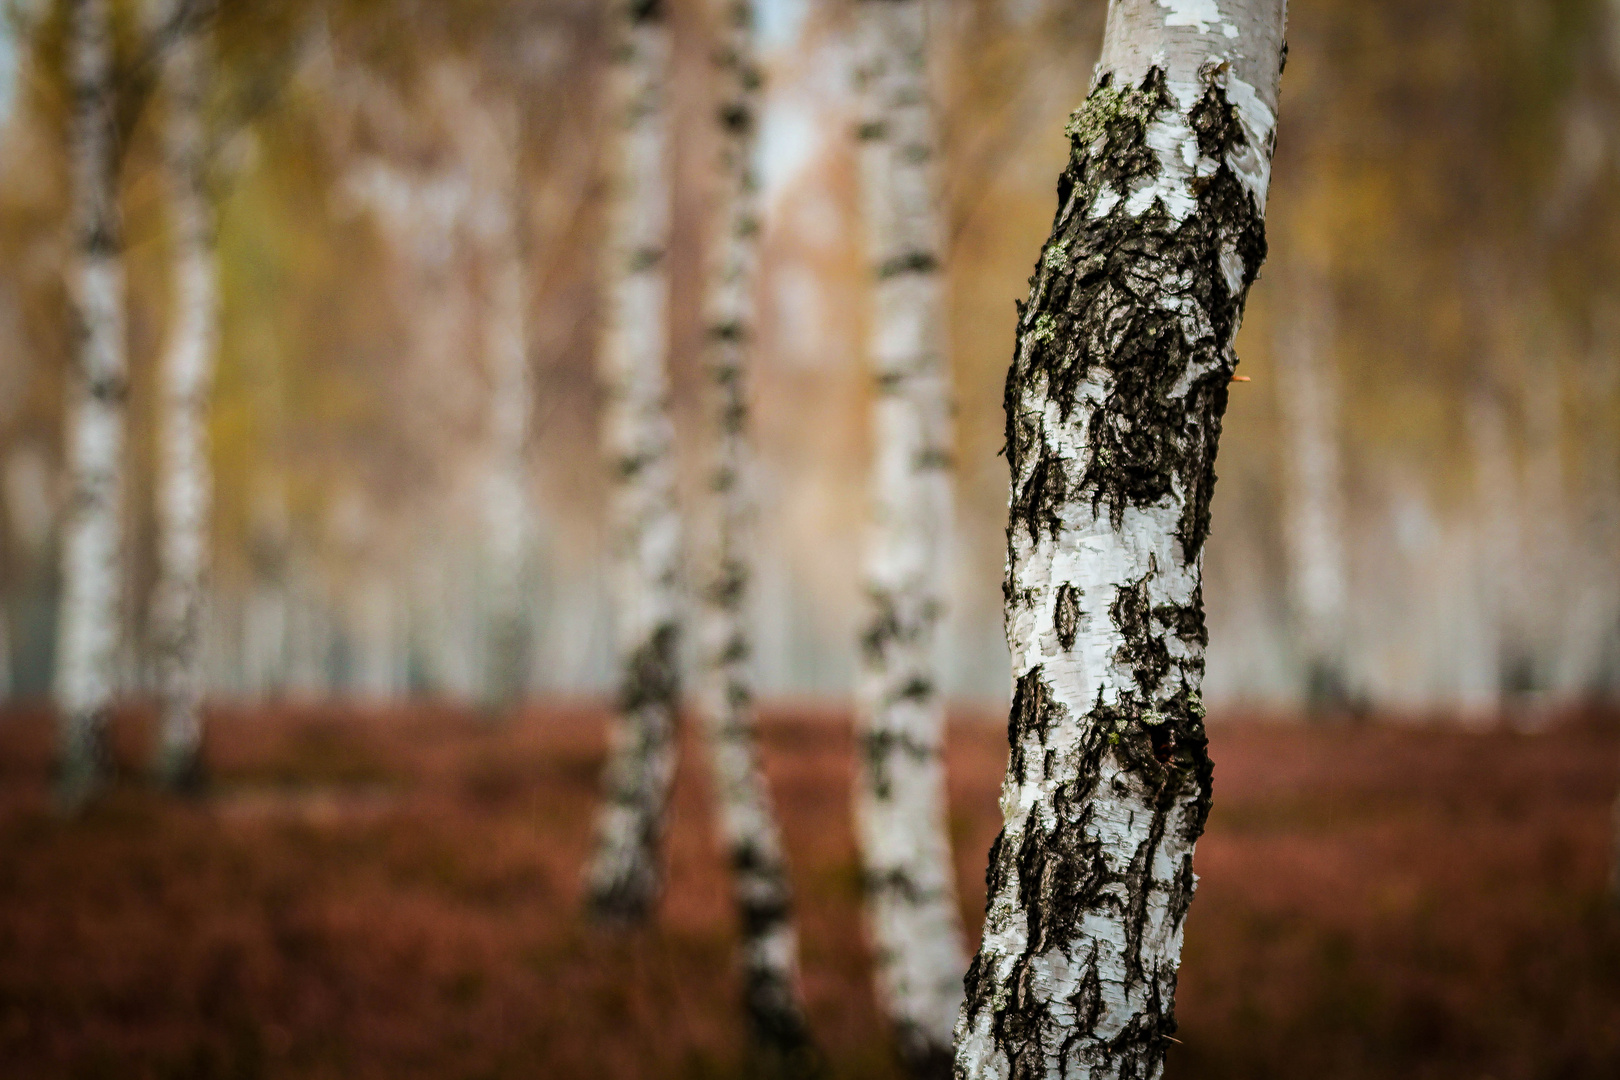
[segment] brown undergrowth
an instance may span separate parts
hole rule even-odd
[[[557,704],[496,728],[449,708],[216,710],[212,718],[213,794],[200,804],[171,803],[129,778],[77,821],[55,818],[48,799],[49,723],[42,711],[0,714],[0,1058],[6,1078],[511,1077],[701,1078],[744,1075],[727,892],[706,809],[702,761],[689,740],[672,813],[669,888],[655,927],[619,938],[591,930],[578,916],[602,744],[600,709]],[[1189,922],[1171,1077],[1607,1078],[1620,1075],[1620,917],[1604,901],[1610,803],[1620,768],[1620,739],[1610,724],[1568,724],[1537,736],[1387,726],[1329,729],[1215,723],[1216,805],[1197,859],[1202,882]],[[838,1077],[895,1076],[871,996],[847,803],[852,743],[840,713],[777,708],[766,718],[766,761],[782,814],[800,904],[810,1020]],[[950,735],[951,824],[969,929],[976,929],[1006,747],[998,726],[960,722]],[[133,712],[116,725],[120,758],[133,778],[148,720]]]

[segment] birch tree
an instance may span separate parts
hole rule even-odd
[[[928,44],[926,0],[861,0],[858,6],[859,173],[871,278],[872,320],[868,348],[874,379],[873,527],[863,571],[867,610],[858,693],[859,746],[855,814],[863,861],[865,899],[876,964],[878,998],[894,1028],[902,1057],[916,1076],[948,1074],[952,1028],[960,1003],[966,957],[945,820],[943,719],[938,650],[952,513],[950,376],[943,337],[942,217],[935,173],[937,139],[926,62]]]
[[[491,609],[487,693],[493,707],[514,707],[527,687],[528,634],[525,621],[526,563],[532,533],[527,461],[532,403],[527,331],[528,277],[519,203],[520,189],[513,122],[511,145],[507,147],[510,169],[509,183],[491,201],[497,207],[489,292],[489,313],[485,323],[485,356],[490,385],[489,412],[490,464],[486,493],[486,521]]]
[[[1265,255],[1264,221],[1283,49],[1285,0],[1112,0],[1092,91],[1066,127],[1073,153],[1058,185],[1058,209],[1019,315],[1014,357],[1007,383],[1007,452],[1011,470],[1006,619],[1015,686],[1009,726],[1010,754],[1001,800],[1005,824],[990,853],[983,943],[968,972],[955,1052],[958,1077],[1159,1077],[1170,1035],[1184,920],[1195,886],[1193,850],[1209,811],[1213,782],[1200,695],[1206,634],[1201,597],[1201,555],[1209,528],[1214,462],[1244,301]]]
[[[678,674],[680,528],[675,501],[673,430],[668,411],[666,254],[671,214],[665,97],[671,45],[665,5],[658,0],[616,0],[613,60],[609,77],[620,128],[615,141],[605,259],[605,302],[599,361],[606,399],[601,440],[614,477],[610,503],[616,636],[621,681],[618,708],[612,726],[596,852],[588,872],[588,907],[596,918],[612,921],[637,920],[648,915],[660,891],[659,856],[666,806],[675,771]]]
[[[26,32],[22,13],[11,6],[0,8],[0,136],[8,128],[17,97],[18,78]],[[4,603],[0,603],[0,701],[8,700],[13,695],[12,652],[9,613]]]
[[[1277,390],[1286,428],[1284,500],[1285,530],[1292,609],[1305,664],[1307,704],[1313,711],[1345,705],[1348,688],[1345,681],[1345,623],[1348,605],[1343,494],[1338,435],[1338,386],[1333,364],[1333,306],[1319,272],[1300,263],[1293,264],[1294,293],[1278,339]]]
[[[748,363],[754,338],[760,207],[754,160],[761,77],[755,53],[753,0],[713,0],[719,30],[711,61],[721,98],[716,112],[722,189],[706,280],[706,405],[712,446],[708,474],[713,520],[699,630],[700,701],[712,762],[721,835],[732,867],[734,900],[741,925],[746,1009],[757,1045],[783,1060],[807,1052],[809,1040],[798,982],[798,945],[783,845],[759,759],[750,664],[753,640],[746,614],[754,570],[755,539],[749,484],[753,458],[748,433]]]
[[[205,605],[212,481],[208,455],[207,426],[218,332],[218,286],[214,217],[207,188],[204,108],[208,91],[210,35],[200,26],[180,32],[168,46],[164,61],[167,102],[163,138],[175,238],[174,324],[163,361],[158,435],[160,456],[157,487],[159,576],[152,611],[161,714],[156,770],[161,783],[178,790],[195,789],[203,780],[201,700],[204,682],[202,624]]]
[[[69,295],[72,312],[74,368],[67,411],[68,506],[64,528],[55,692],[60,712],[59,799],[67,809],[77,808],[103,785],[108,768],[106,741],[107,711],[116,689],[122,576],[120,511],[127,383],[121,225],[118,209],[110,0],[69,0],[67,58],[71,98],[70,135],[72,236]]]

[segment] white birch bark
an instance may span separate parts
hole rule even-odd
[[[1286,0],[1112,0],[1093,91],[1068,124],[1073,156],[1059,183],[1058,213],[1019,317],[1018,340],[1007,387],[1008,455],[1012,476],[1006,595],[1015,692],[1009,728],[1011,751],[1001,802],[1005,825],[991,851],[984,939],[970,970],[957,1039],[956,1075],[963,1078],[1158,1078],[1174,1023],[1173,1007],[1185,914],[1194,890],[1193,848],[1208,815],[1212,778],[1200,696],[1206,633],[1201,602],[1201,565],[1220,423],[1236,358],[1232,346],[1247,291],[1264,257],[1263,224],[1280,80]]]
[[[671,205],[665,98],[672,42],[661,0],[616,0],[616,39],[610,79],[621,126],[616,142],[604,270],[606,295],[599,363],[606,397],[601,440],[614,477],[610,508],[617,649],[621,684],[618,710],[612,725],[597,848],[588,875],[588,905],[595,917],[606,920],[639,920],[649,914],[661,888],[659,857],[666,806],[675,771],[678,670],[680,528],[675,501],[673,429],[668,410],[667,343],[667,258]]]
[[[175,238],[174,322],[161,374],[157,500],[159,578],[151,611],[161,713],[156,769],[160,782],[175,789],[194,789],[203,782],[203,731],[200,709],[204,679],[203,627],[212,489],[207,430],[218,329],[218,290],[213,214],[206,183],[204,108],[208,85],[209,41],[205,31],[193,28],[179,35],[168,47],[164,71],[168,99],[164,143]]]
[[[752,455],[748,426],[748,365],[754,340],[761,193],[754,163],[761,80],[755,49],[753,0],[714,0],[718,39],[712,54],[713,72],[721,94],[717,113],[722,187],[706,278],[706,408],[712,449],[708,475],[712,534],[701,607],[699,707],[704,721],[712,763],[721,837],[731,864],[733,895],[741,926],[745,1003],[756,1047],[785,1061],[809,1053],[809,1038],[799,986],[797,935],[782,841],[758,753],[751,660],[753,636],[747,618],[756,544],[750,486]]]
[[[1338,386],[1333,360],[1334,323],[1332,301],[1316,269],[1297,264],[1291,277],[1290,308],[1285,314],[1277,348],[1277,390],[1286,429],[1284,508],[1291,605],[1305,667],[1307,705],[1312,711],[1346,704],[1345,658],[1348,587],[1344,538],[1345,521],[1338,427]]]
[[[74,326],[74,370],[67,412],[69,501],[64,528],[55,692],[60,712],[59,799],[68,810],[81,805],[103,785],[108,767],[105,743],[108,708],[117,689],[122,571],[120,509],[127,387],[121,225],[118,212],[110,12],[108,0],[69,0],[67,45],[71,102],[70,132],[72,241],[70,296]]]
[[[874,376],[873,526],[863,572],[868,603],[858,690],[859,755],[855,810],[879,1000],[895,1030],[902,1057],[915,1075],[945,1075],[949,1072],[952,1027],[961,1003],[966,956],[945,818],[944,709],[939,687],[939,628],[945,606],[946,560],[952,522],[950,376],[944,337],[943,229],[936,174],[937,138],[927,70],[927,0],[862,0],[858,5],[859,166],[873,304],[868,348]]]

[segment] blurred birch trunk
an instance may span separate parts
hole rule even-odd
[[[1237,357],[1232,349],[1247,293],[1265,255],[1264,223],[1283,45],[1286,0],[1112,0],[1092,92],[1067,125],[1073,154],[1058,186],[1058,211],[1019,315],[1018,338],[1007,386],[1007,452],[1012,475],[1005,614],[1015,686],[1009,726],[1010,754],[1001,800],[1005,826],[991,850],[982,948],[970,967],[957,1038],[956,1077],[1158,1078],[1171,1036],[1184,918],[1194,892],[1193,851],[1211,806],[1212,774],[1200,694],[1206,641],[1200,575],[1220,426]]]
[[[529,368],[527,314],[529,295],[515,117],[501,128],[509,137],[501,140],[511,174],[495,198],[502,207],[494,233],[488,317],[485,322],[487,368],[490,382],[489,421],[492,461],[486,489],[486,522],[489,568],[489,629],[486,697],[491,708],[502,711],[514,709],[526,691],[530,641],[526,619],[529,584],[526,571],[532,533],[527,456],[532,410],[532,389]]]
[[[960,1004],[966,955],[945,818],[944,709],[939,683],[939,627],[944,612],[952,522],[950,374],[944,338],[943,223],[935,170],[939,152],[927,69],[929,8],[925,0],[862,0],[858,4],[857,87],[860,102],[859,167],[873,302],[869,347],[876,398],[872,490],[874,521],[863,573],[868,601],[858,691],[859,746],[855,814],[862,856],[867,919],[875,948],[878,999],[894,1028],[902,1057],[914,1076],[949,1075],[952,1027]]]
[[[1348,588],[1345,549],[1345,524],[1338,424],[1338,389],[1333,350],[1335,328],[1332,300],[1318,270],[1296,262],[1289,310],[1285,313],[1277,351],[1277,391],[1286,428],[1284,507],[1292,611],[1304,662],[1307,706],[1313,716],[1348,703],[1345,657]]]
[[[93,796],[105,782],[109,765],[105,743],[108,708],[117,689],[122,573],[120,513],[127,385],[121,225],[117,197],[117,152],[114,143],[113,43],[109,0],[69,0],[67,58],[71,96],[70,137],[72,241],[69,294],[72,309],[74,368],[66,420],[69,497],[64,528],[55,692],[61,720],[58,795],[64,808],[74,809]]]
[[[174,326],[163,362],[158,438],[160,451],[157,496],[159,578],[151,608],[161,711],[156,773],[161,783],[173,789],[193,790],[204,781],[202,720],[200,710],[204,679],[203,629],[212,493],[207,430],[218,330],[218,288],[214,224],[206,178],[204,110],[209,81],[211,39],[206,30],[192,26],[170,42],[164,60],[167,107],[163,139],[175,232]]]
[[[0,9],[0,137],[7,131],[17,101],[19,76],[24,44],[31,26],[24,24],[24,13],[14,8]],[[0,599],[0,701],[10,700],[15,690],[13,671],[13,649],[10,630],[10,613],[5,602]]]
[[[798,945],[784,851],[767,784],[759,759],[751,665],[753,638],[747,615],[756,551],[750,483],[753,463],[748,424],[748,367],[755,339],[755,312],[761,196],[754,164],[761,81],[755,50],[753,0],[713,0],[719,35],[712,54],[713,73],[721,94],[717,112],[721,192],[707,271],[705,369],[709,436],[712,546],[707,553],[699,640],[700,701],[713,767],[720,830],[733,873],[733,895],[741,926],[746,1009],[757,1047],[783,1064],[808,1055],[810,1044],[799,987]]]
[[[676,508],[672,426],[668,410],[667,343],[667,253],[671,207],[665,100],[672,42],[662,0],[616,0],[616,35],[610,81],[621,129],[615,142],[604,269],[606,295],[599,363],[606,399],[601,438],[613,477],[610,513],[620,697],[612,728],[596,851],[588,873],[588,907],[596,919],[636,922],[648,916],[661,890],[659,859],[667,803],[675,772],[678,677],[680,527]]]

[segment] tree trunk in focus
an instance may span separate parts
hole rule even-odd
[[[117,196],[111,16],[108,0],[69,0],[67,58],[71,96],[70,139],[72,243],[69,292],[74,330],[73,353],[75,363],[66,417],[69,501],[64,528],[55,692],[61,717],[58,798],[65,809],[76,809],[104,785],[109,766],[106,749],[107,710],[116,691],[120,635],[121,545],[120,510],[127,384],[123,309],[125,289]]]
[[[1067,126],[1073,153],[1058,186],[1059,208],[1023,306],[1006,395],[1011,496],[1006,619],[1015,685],[1009,728],[1011,749],[1001,803],[1006,825],[991,850],[984,941],[970,969],[957,1037],[956,1075],[967,1078],[1159,1078],[1171,1035],[1184,920],[1196,884],[1192,853],[1209,811],[1213,783],[1200,694],[1206,640],[1200,573],[1221,420],[1237,359],[1232,346],[1249,288],[1265,256],[1264,216],[1283,51],[1285,0],[1112,0],[1094,88]]]
[[[709,436],[712,441],[709,477],[712,534],[701,601],[699,699],[711,756],[720,829],[733,874],[733,895],[741,926],[745,1001],[755,1043],[779,1067],[807,1069],[812,1053],[799,985],[798,946],[783,844],[759,758],[750,663],[752,643],[747,613],[755,550],[751,496],[752,455],[748,431],[748,364],[754,339],[760,205],[754,161],[761,78],[755,55],[753,0],[715,0],[718,39],[711,58],[718,86],[721,193],[707,272],[705,368]]]
[[[667,345],[667,252],[671,207],[665,98],[671,43],[664,5],[658,0],[616,0],[617,35],[610,78],[620,122],[605,257],[606,295],[599,363],[606,399],[601,435],[615,485],[611,496],[612,574],[621,682],[619,708],[611,729],[604,804],[598,823],[597,849],[588,875],[588,908],[601,921],[634,922],[648,916],[662,888],[659,857],[667,803],[675,772],[678,675],[680,529],[675,502],[673,430],[668,410]]]
[[[1348,581],[1344,545],[1345,520],[1339,451],[1337,382],[1333,359],[1333,303],[1319,271],[1300,262],[1293,264],[1291,300],[1277,344],[1277,390],[1286,427],[1284,503],[1292,612],[1304,661],[1307,707],[1312,716],[1345,707],[1349,698],[1345,662]]]
[[[869,349],[876,398],[872,492],[874,524],[865,562],[866,615],[858,696],[859,749],[855,804],[868,922],[875,952],[878,999],[895,1031],[902,1057],[915,1077],[949,1075],[952,1028],[960,1005],[966,956],[945,819],[944,720],[938,653],[952,521],[950,376],[944,341],[943,227],[935,171],[938,150],[927,64],[927,0],[863,0],[858,4],[857,89],[860,101],[859,164],[873,302]]]
[[[212,481],[208,455],[207,425],[218,330],[218,287],[213,214],[206,182],[204,109],[209,79],[209,36],[193,27],[170,43],[164,62],[168,105],[164,141],[176,235],[175,323],[163,364],[159,425],[160,455],[157,497],[159,575],[152,612],[161,712],[156,771],[159,781],[172,789],[195,790],[204,780],[200,707],[204,679],[203,630]]]

